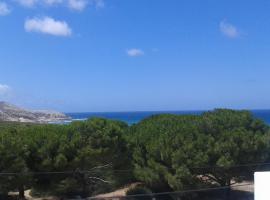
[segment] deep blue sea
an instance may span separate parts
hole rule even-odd
[[[81,120],[85,120],[89,118],[95,117],[108,118],[106,119],[120,120],[125,122],[129,124],[130,125],[138,122],[150,116],[158,114],[164,114],[166,113],[180,115],[188,115],[186,114],[199,115],[206,111],[149,111],[145,112],[139,111],[141,112],[94,112],[74,113],[65,113],[72,118],[72,121]],[[252,110],[253,115],[258,118],[264,121],[268,124],[270,125],[270,110]]]

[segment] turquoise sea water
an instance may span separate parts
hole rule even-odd
[[[193,115],[199,115],[206,111],[148,111],[144,112],[93,112],[73,113],[65,113],[73,119],[71,120],[83,120],[94,117],[100,117],[109,119],[120,120],[125,122],[129,124],[132,124],[137,123],[143,119],[144,119],[150,116],[158,114],[164,114],[166,113],[180,115],[192,114]],[[253,115],[258,118],[264,121],[268,124],[270,125],[270,110],[252,110]]]

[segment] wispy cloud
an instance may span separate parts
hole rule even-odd
[[[0,16],[4,16],[9,14],[11,11],[7,4],[5,2],[1,2],[0,0]]]
[[[68,5],[70,9],[81,11],[81,10],[85,9],[86,5],[87,7],[88,1],[86,0],[68,0]]]
[[[34,5],[40,1],[41,0],[16,0],[18,3],[26,7],[33,7]]]
[[[10,93],[11,89],[11,87],[5,84],[0,84],[0,97],[2,97]]]
[[[158,52],[160,50],[157,48],[152,48],[152,52]]]
[[[55,4],[60,4],[65,2],[68,0],[14,0],[16,1],[23,6],[28,7],[33,7],[37,5],[44,5],[51,6]]]
[[[27,19],[25,22],[25,23],[24,27],[27,32],[35,32],[39,33],[48,34],[56,36],[70,36],[72,33],[72,31],[68,24],[64,21],[58,21],[50,17],[45,17],[41,18],[37,18]]]
[[[64,2],[64,0],[43,0],[46,5],[49,5],[60,4]]]
[[[240,35],[239,31],[237,27],[230,23],[225,20],[221,21],[219,26],[220,28],[221,33],[227,37],[233,39],[234,39],[240,36]]]
[[[51,6],[56,4],[63,5],[70,8],[70,9],[75,10],[81,11],[85,9],[88,5],[93,6],[94,6],[97,8],[101,8],[105,6],[104,0],[14,0],[16,1],[20,4],[26,7],[33,7],[38,5],[42,5]]]
[[[96,7],[97,8],[103,8],[105,5],[104,0],[92,0],[92,2]]]
[[[102,8],[106,5],[105,4],[103,0],[68,0],[68,4],[69,8],[74,10],[81,11],[83,10],[89,5],[95,6],[97,8]]]
[[[126,52],[128,56],[135,57],[144,55],[144,51],[140,50],[142,49],[131,48],[133,49],[128,49]]]

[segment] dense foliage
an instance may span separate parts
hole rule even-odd
[[[226,186],[250,177],[255,168],[244,166],[248,163],[261,163],[269,161],[270,149],[270,138],[269,127],[246,111],[239,111],[220,109],[197,116],[157,115],[144,120],[130,127],[122,122],[96,118],[81,122],[74,122],[68,125],[45,125],[0,123],[0,197],[11,191],[19,191],[22,199],[26,189],[30,189],[33,195],[53,194],[60,196],[71,196],[75,195],[90,196],[98,193],[110,191],[132,181],[139,181],[153,191],[171,191],[214,185]],[[135,194],[136,190],[129,193]]]
[[[237,166],[249,163],[259,163],[266,162],[269,158],[270,153],[269,148],[269,129],[262,121],[255,119],[248,111],[243,111],[223,110],[222,109],[205,113],[200,116],[184,116],[164,115],[154,116],[143,121],[131,128],[129,134],[130,142],[133,146],[133,153],[134,173],[137,179],[158,190],[176,190],[187,189],[196,186],[200,187],[211,184],[217,184],[223,186],[230,185],[233,181],[237,181],[251,175],[252,169],[239,167],[233,168],[230,166]]]
[[[85,122],[75,122],[69,125],[22,125],[8,126],[1,129],[0,138],[0,172],[5,173],[11,172],[20,173],[15,175],[2,175],[0,181],[0,191],[5,194],[9,191],[14,190],[20,190],[22,197],[24,189],[32,187],[35,194],[42,193],[51,193],[59,195],[76,195],[87,196],[97,192],[101,192],[120,186],[125,179],[115,174],[114,170],[124,170],[130,167],[126,143],[123,137],[123,133],[127,129],[127,125],[121,122],[99,119],[92,119]]]

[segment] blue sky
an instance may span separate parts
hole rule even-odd
[[[55,109],[66,112],[83,111],[185,110],[210,109],[220,107],[254,109],[261,109],[270,108],[270,69],[269,65],[270,39],[270,2],[266,0],[255,1],[239,0],[203,0],[49,0],[0,0],[0,99],[30,108],[39,109]]]

